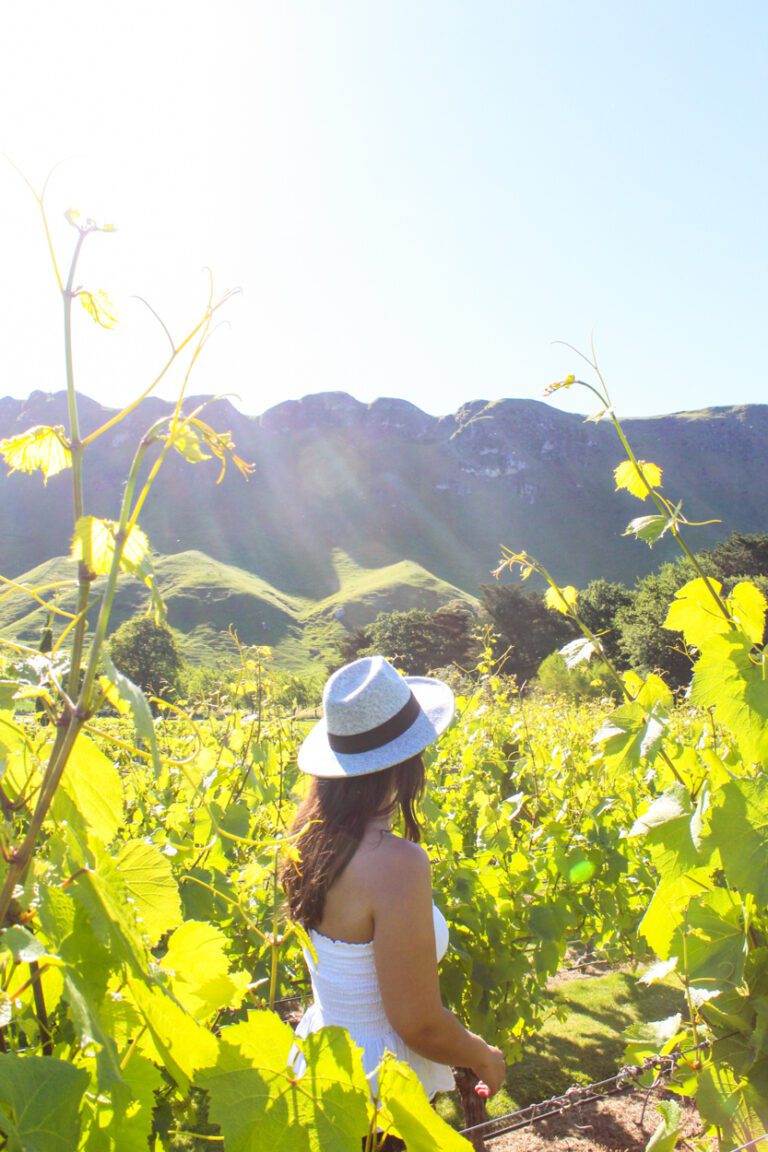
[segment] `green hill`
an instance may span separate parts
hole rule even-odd
[[[277,664],[297,672],[327,657],[346,628],[359,628],[372,621],[380,611],[417,606],[431,609],[459,597],[471,602],[473,598],[412,562],[404,561],[377,569],[364,569],[338,550],[332,554],[338,590],[316,601],[286,594],[259,577],[234,566],[217,561],[196,550],[155,558],[156,579],[168,611],[168,620],[186,657],[194,663],[211,664],[234,658],[236,647],[232,629],[242,643],[273,646]],[[0,601],[0,634],[36,646],[48,613],[22,591],[10,591]],[[72,612],[76,603],[75,562],[60,556],[37,566],[17,579],[17,583],[41,591],[47,599],[54,593],[57,607]],[[146,589],[136,582],[125,578],[120,584],[114,610],[113,627],[146,607]],[[101,579],[94,583],[94,600],[104,583]]]

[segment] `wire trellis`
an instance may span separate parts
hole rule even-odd
[[[461,1130],[461,1134],[468,1137],[489,1139],[521,1129],[548,1118],[559,1115],[576,1107],[594,1102],[607,1096],[625,1092],[629,1089],[636,1091],[646,1087],[636,1082],[646,1073],[653,1071],[661,1077],[670,1075],[684,1057],[708,1047],[708,1043],[704,1041],[684,1052],[675,1051],[667,1055],[647,1057],[641,1064],[625,1065],[613,1076],[585,1085],[574,1085],[561,1094]]]

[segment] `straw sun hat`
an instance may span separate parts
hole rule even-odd
[[[302,772],[319,777],[345,777],[366,775],[386,769],[420,753],[446,729],[453,718],[455,706],[453,692],[447,684],[430,677],[402,677],[384,657],[378,655],[359,659],[340,668],[328,680],[323,691],[323,717],[308,734],[299,749],[298,764]]]

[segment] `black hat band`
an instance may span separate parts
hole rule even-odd
[[[346,754],[364,753],[384,746],[403,734],[409,729],[422,713],[422,709],[415,695],[411,692],[408,700],[404,706],[389,719],[376,727],[363,732],[346,735],[327,734],[329,746],[335,752]]]

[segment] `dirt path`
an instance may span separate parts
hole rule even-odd
[[[601,1101],[581,1106],[560,1116],[540,1121],[528,1128],[487,1141],[487,1152],[642,1152],[660,1120],[654,1102],[665,1098],[665,1093],[658,1092],[651,1095],[643,1114],[646,1093],[636,1093],[605,1098]],[[675,1097],[683,1110],[683,1138],[678,1147],[686,1149],[685,1139],[701,1135],[702,1127],[695,1107],[688,1101]]]

